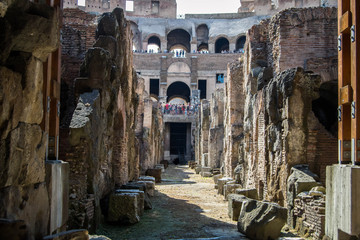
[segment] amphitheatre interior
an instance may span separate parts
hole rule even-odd
[[[177,0],[0,0],[0,240],[33,240],[184,239],[254,240],[282,239],[347,240],[360,238],[360,210],[358,202],[360,195],[360,110],[360,73],[360,3],[355,0],[239,0],[237,9],[230,13],[178,14]]]

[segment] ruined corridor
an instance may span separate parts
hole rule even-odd
[[[354,0],[240,0],[232,13],[183,14],[177,10],[183,0],[52,0],[0,0],[0,240],[159,239],[253,239],[257,240],[280,239],[348,240],[360,238],[360,213],[357,200],[360,196],[360,112],[359,81],[360,45],[360,4]]]

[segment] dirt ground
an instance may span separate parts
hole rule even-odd
[[[153,204],[153,209],[145,211],[145,214],[141,218],[141,222],[131,226],[118,226],[102,225],[98,233],[106,236],[114,240],[123,240],[127,239],[131,240],[170,239],[216,239],[227,240],[238,239],[242,240],[247,239],[237,231],[236,222],[231,221],[227,214],[227,203],[222,196],[217,194],[217,190],[214,189],[214,183],[212,178],[204,178],[197,174],[186,166],[182,166],[170,165],[162,175],[163,182],[156,185],[156,189],[155,196],[151,199]]]

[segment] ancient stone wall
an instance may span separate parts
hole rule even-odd
[[[224,128],[224,157],[223,176],[233,176],[233,172],[237,165],[239,160],[240,149],[241,140],[243,139],[243,123],[244,105],[244,101],[243,80],[242,82],[243,74],[243,67],[240,61],[236,61],[228,65],[228,80],[226,84],[225,93]]]
[[[162,135],[162,125],[157,118],[150,119],[150,125],[147,125],[148,115],[143,112],[148,108],[149,97],[145,94],[143,80],[138,78],[133,68],[132,42],[129,22],[125,19],[122,9],[117,8],[111,13],[105,13],[100,17],[96,32],[96,41],[93,47],[88,49],[80,69],[80,75],[72,83],[77,102],[68,126],[64,125],[61,131],[61,150],[63,159],[70,163],[70,215],[69,228],[78,228],[95,229],[102,213],[101,208],[104,200],[114,189],[132,180],[137,180],[144,167],[154,167],[154,164],[160,162],[160,144],[156,141],[161,141]],[[156,108],[154,111],[151,104],[150,109],[150,117],[157,114]],[[143,156],[149,156],[149,160]]]
[[[335,8],[309,8],[307,9],[291,9],[281,12],[270,19],[254,26],[248,31],[244,54],[240,60],[229,65],[225,96],[224,165],[222,172],[224,176],[234,178],[242,187],[247,189],[256,188],[260,198],[286,205],[286,186],[289,173],[291,167],[298,164],[308,164],[310,170],[318,175],[323,182],[325,178],[325,166],[337,162],[336,125],[336,103],[332,100],[337,98],[335,87],[337,72],[336,58],[337,52],[335,43],[337,32]],[[310,73],[305,71],[314,71]]]
[[[332,129],[334,122],[325,125],[318,113],[323,111],[321,104],[314,102],[330,94],[329,86],[325,94],[317,89],[335,79],[336,64],[331,61],[337,54],[335,47],[336,31],[336,8],[312,8],[310,9],[293,9],[281,12],[271,19],[251,28],[248,33],[245,53],[243,60],[243,79],[245,99],[244,110],[244,139],[239,161],[241,178],[245,180],[242,184],[247,188],[257,188],[259,195],[266,199],[284,204],[286,181],[290,167],[295,164],[306,163],[310,165],[310,169],[324,179],[324,169],[326,165],[336,162],[336,154],[330,155],[324,148],[337,150],[336,138]],[[324,78],[320,78],[306,74],[301,70],[284,70],[298,65],[308,70],[312,70]],[[315,63],[314,58],[319,59],[319,64],[304,65],[304,63]],[[332,101],[326,100],[328,107],[332,106]],[[293,51],[301,48],[305,51]],[[315,49],[310,47],[316,45]],[[311,48],[311,52],[306,49]],[[319,105],[320,110],[316,110]]]
[[[76,106],[74,92],[74,80],[79,76],[80,68],[85,56],[86,51],[95,44],[95,34],[98,16],[94,14],[87,13],[79,9],[63,9],[63,25],[61,33],[61,39],[62,53],[61,57],[62,61],[62,72],[61,77],[62,81],[61,90],[61,125],[65,127],[69,125],[73,112]]]
[[[44,64],[50,53],[56,50],[59,46],[60,33],[59,28],[59,10],[43,4],[37,4],[27,1],[10,1],[0,5],[0,127],[0,216],[3,220],[0,225],[0,239],[38,239],[59,227],[52,228],[50,217],[52,201],[56,203],[47,180],[53,176],[47,171],[45,158],[47,134],[44,130],[43,118],[45,109],[43,108]],[[62,219],[63,215],[58,214],[59,225],[63,225],[66,219]],[[61,179],[57,179],[60,187],[62,183]],[[10,224],[7,225],[4,219],[8,220]]]
[[[223,165],[223,150],[224,128],[224,89],[217,89],[213,94],[211,99],[210,106],[210,126],[208,140],[208,153],[209,151],[208,160],[208,166],[212,168],[212,169],[219,168]]]

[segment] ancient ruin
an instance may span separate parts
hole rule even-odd
[[[360,5],[354,0],[241,0],[233,13],[193,14],[178,15],[176,0],[42,1],[14,0],[0,0],[0,166],[0,239],[213,239],[359,239],[360,213],[357,206],[359,149],[358,73],[359,57],[358,49]]]

